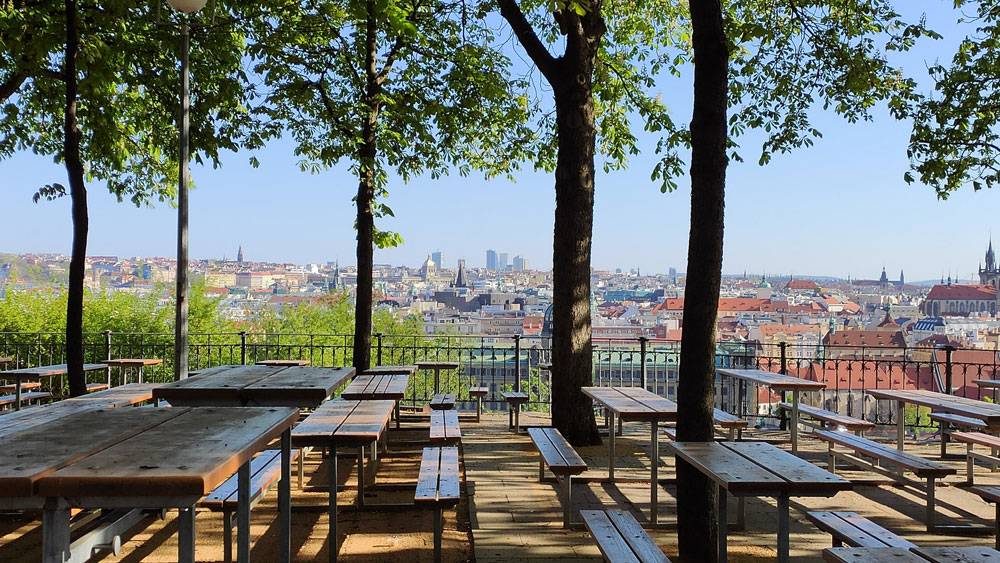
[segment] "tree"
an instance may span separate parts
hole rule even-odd
[[[152,5],[119,0],[98,3],[48,0],[24,0],[0,2],[0,135],[0,159],[20,149],[54,156],[66,166],[69,187],[56,182],[37,189],[35,201],[69,195],[72,202],[73,238],[68,289],[66,335],[68,378],[71,396],[86,392],[83,364],[83,286],[88,232],[87,181],[103,180],[120,202],[127,197],[137,205],[173,197],[176,178],[176,130],[172,121],[177,107],[174,79],[177,56],[162,49],[168,33],[157,24]],[[198,159],[209,158],[217,165],[219,149],[236,147],[235,139],[252,122],[242,118],[245,97],[240,64],[240,37],[234,33],[206,33],[211,55],[200,67],[211,70],[201,89],[196,89],[196,116],[200,118],[191,139]]]
[[[454,167],[464,176],[474,167],[489,175],[512,172],[531,141],[522,125],[527,113],[503,72],[509,61],[490,45],[493,35],[467,3],[448,0],[367,0],[300,2],[278,0],[267,4],[265,17],[258,19],[253,53],[257,61],[256,71],[264,77],[269,90],[265,114],[286,129],[294,139],[303,170],[316,172],[347,159],[359,182],[355,193],[358,267],[353,364],[359,371],[370,367],[372,323],[372,274],[374,247],[396,246],[402,239],[398,234],[377,229],[374,220],[393,214],[384,201],[388,193],[388,174],[391,170],[404,181],[426,172],[436,179]]]
[[[971,182],[974,190],[993,187],[1000,178],[1000,131],[1000,41],[1000,5],[994,2],[957,0],[954,7],[975,6],[975,14],[967,20],[976,26],[976,30],[961,42],[949,65],[935,64],[928,69],[938,96],[924,98],[912,114],[914,122],[907,155],[911,162],[911,170],[904,175],[906,182],[911,183],[917,180],[934,188],[939,198],[946,199],[950,193]]]

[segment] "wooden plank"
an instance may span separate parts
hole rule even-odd
[[[335,445],[365,445],[379,438],[387,425],[395,405],[394,401],[388,400],[370,400],[359,402],[346,419],[334,433]]]
[[[39,479],[148,429],[164,423],[185,413],[188,409],[138,409],[134,412],[122,409],[99,409],[88,408],[17,432],[0,436],[0,497],[26,497],[38,494],[37,484]]]
[[[255,365],[262,365],[276,367],[301,366],[307,366],[311,364],[310,360],[298,359],[273,359],[271,360],[266,360],[255,362]]]
[[[23,392],[24,391],[41,388],[41,383],[37,381],[26,381],[19,384]],[[15,392],[18,384],[6,384],[4,385],[0,385],[0,392]]]
[[[447,441],[447,436],[445,426],[444,413],[447,411],[439,410],[432,411],[430,416],[429,439],[432,442]]]
[[[567,465],[567,461],[553,443],[550,434],[545,432],[545,428],[535,427],[529,427],[528,433],[539,452],[545,463],[555,474],[565,470]]]
[[[21,394],[21,403],[37,400],[47,399],[52,397],[51,393],[47,392],[29,392]],[[0,406],[10,405],[17,402],[17,397],[15,393],[11,395],[6,395],[0,396]]]
[[[449,441],[461,441],[462,435],[459,422],[458,413],[456,410],[445,410],[444,413],[444,417],[446,432]]]
[[[101,360],[100,363],[116,367],[129,367],[133,368],[144,367],[162,364],[164,360],[155,358],[121,358],[117,359]]]
[[[280,450],[266,450],[251,460],[251,483],[250,492],[251,502],[270,484],[263,478],[270,476],[276,478],[280,475]],[[231,500],[234,508],[237,501],[238,489],[238,472],[216,488],[199,503],[200,507],[215,511],[220,511],[224,509],[226,503]],[[267,472],[268,465],[273,465],[276,471]]]
[[[848,416],[803,404],[799,404],[798,408],[800,415],[804,415],[817,420],[842,426],[852,431],[874,428],[875,424],[864,420]],[[790,412],[793,408],[793,404],[781,402],[779,407]]]
[[[749,422],[735,415],[726,412],[720,409],[713,409],[713,420],[723,428],[748,428]]]
[[[818,467],[809,462],[767,443],[761,442],[724,442],[720,444],[741,455],[753,463],[768,470],[777,476],[789,482],[792,495],[799,496],[809,495],[824,496],[831,496],[843,490],[849,490],[853,487],[850,481]]]
[[[358,401],[349,401],[341,399],[336,399],[324,403],[293,429],[291,437],[293,446],[299,447],[314,446],[330,446],[334,434],[347,417],[358,405]]]
[[[1000,551],[991,548],[983,547],[914,547],[911,551],[930,561],[937,563],[994,563],[1000,560]]]
[[[247,404],[268,405],[282,404],[292,406],[315,406],[321,403],[356,373],[354,367],[335,368],[291,366],[278,371],[266,378],[250,384],[243,388],[240,395]]]
[[[807,518],[812,522],[822,531],[830,533],[834,539],[851,547],[889,547],[885,542],[852,524],[846,521],[841,515],[849,514],[844,512],[815,511],[807,513]]]
[[[920,476],[943,476],[955,474],[957,471],[951,467],[904,452],[892,447],[869,440],[855,435],[842,432],[834,432],[822,430],[815,430],[814,435],[819,439],[840,445],[879,459],[902,468],[908,469]]]
[[[606,561],[611,561],[617,563],[640,563],[638,559],[605,512],[601,510],[581,510],[580,512],[586,527],[597,543],[600,550]]]
[[[624,420],[676,420],[676,404],[668,400],[651,393],[641,388],[622,388],[584,387],[583,392],[614,412]]]
[[[898,547],[908,549],[915,547],[915,545],[869,520],[853,512],[837,512],[836,514],[846,522],[872,537],[876,538],[888,547]]]
[[[428,447],[423,449],[414,499],[414,504],[425,503],[437,503],[438,479],[441,462],[441,447]]]
[[[377,366],[364,370],[360,375],[405,375],[410,376],[416,371],[417,367],[416,365],[389,365],[387,366]]]
[[[298,409],[281,407],[259,408],[250,407],[232,408],[204,407],[189,409],[139,434],[39,479],[37,485],[38,495],[55,497],[76,496],[84,497],[123,496],[134,497],[139,490],[143,496],[205,496],[239,469],[241,465],[292,425],[298,418]],[[167,412],[181,409],[134,409],[138,411]],[[131,410],[112,409],[104,412],[111,413],[127,412]]]
[[[460,484],[458,447],[442,447],[440,456],[440,475],[438,481],[438,501],[450,506],[458,503],[460,499]]]
[[[941,411],[983,420],[989,426],[1000,426],[1000,405],[993,404],[966,398],[923,390],[866,390],[867,394],[877,399],[888,400],[900,400],[907,403],[930,407],[932,410]]]
[[[968,489],[968,490],[978,495],[986,501],[995,503],[1000,502],[1000,486],[975,486]]]
[[[48,377],[55,376],[64,375],[68,373],[68,368],[66,364],[58,364],[54,365],[40,366],[3,371],[3,377],[28,378]],[[83,370],[86,371],[108,370],[108,366],[104,364],[83,364]]]
[[[676,420],[677,404],[674,402],[659,396],[640,387],[617,388],[624,396],[646,407],[657,416],[657,420]],[[629,415],[623,413],[623,418],[628,419]]]
[[[166,384],[154,390],[154,396],[175,405],[196,404],[242,404],[241,389],[273,375],[284,368],[279,368],[264,366],[236,366],[218,370],[206,371],[183,380]]]
[[[83,402],[110,407],[117,407],[128,406],[153,399],[153,390],[163,385],[156,383],[131,383],[73,398],[66,399],[61,402]]]
[[[474,397],[477,396],[484,396],[488,395],[489,391],[488,387],[470,387],[468,391],[469,395]]]
[[[788,481],[781,478],[727,447],[714,442],[674,442],[666,444],[667,449],[672,449],[676,454],[693,465],[712,480],[733,494],[770,496],[789,492],[791,487]]]
[[[24,431],[28,428],[41,425],[72,414],[88,410],[96,410],[104,407],[98,404],[90,403],[74,403],[64,400],[42,405],[24,408],[19,411],[10,411],[0,415],[0,435],[11,434]]]
[[[928,416],[929,419],[939,422],[949,423],[959,427],[967,428],[984,429],[988,428],[985,422],[980,419],[943,412],[931,412]]]
[[[609,519],[624,539],[638,559],[643,563],[670,563],[668,559],[630,513],[620,510],[610,510],[606,512]]]
[[[1000,449],[1000,437],[995,436],[979,432],[953,432],[949,435],[955,440],[960,442],[971,443],[985,446],[996,449]]]
[[[826,387],[824,383],[815,381],[807,380],[762,370],[717,369],[717,372],[722,375],[743,380],[761,385],[767,386],[776,391],[790,391],[794,390],[807,391],[821,390]]]
[[[455,361],[419,361],[415,364],[418,369],[424,370],[443,369],[455,369],[459,367],[459,362]]]
[[[431,409],[440,410],[449,409],[453,409],[456,400],[454,394],[441,393],[433,396],[429,405]]]
[[[542,432],[545,433],[563,461],[563,466],[562,470],[567,473],[580,473],[586,470],[588,466],[582,458],[556,428],[552,427],[550,428],[542,428]]]
[[[870,548],[848,547],[824,548],[823,555],[823,560],[828,563],[927,563],[927,561],[914,553],[902,548],[894,547]]]

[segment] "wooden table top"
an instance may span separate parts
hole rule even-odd
[[[583,392],[613,412],[624,420],[676,420],[677,412],[677,406],[674,402],[652,393],[641,387],[583,387]]]
[[[409,376],[404,374],[396,374],[394,375],[359,375],[347,386],[341,394],[341,398],[352,400],[370,400],[387,399],[398,400],[404,398]]]
[[[459,362],[455,361],[418,361],[416,364],[417,368],[422,370],[433,369],[455,369],[459,367]]]
[[[283,359],[274,359],[272,360],[265,360],[256,362],[255,365],[276,366],[307,366],[311,364],[310,360]]]
[[[118,407],[129,406],[153,399],[153,390],[163,385],[158,383],[131,383],[68,399],[62,402],[84,402],[113,408]]]
[[[55,402],[23,408],[19,411],[8,411],[0,416],[0,436],[20,432],[26,429],[46,423],[78,412],[108,407],[97,403],[61,400]]]
[[[292,447],[340,445],[347,446],[366,445],[378,439],[387,426],[396,402],[392,400],[352,400],[337,399],[325,402],[297,426],[292,432]]]
[[[770,444],[762,442],[673,442],[667,444],[676,454],[693,465],[712,480],[735,495],[752,495],[770,496],[780,494],[792,496],[832,496],[841,491],[852,489],[851,482]]]
[[[0,357],[0,364],[10,363],[14,361],[12,357]]]
[[[41,366],[2,371],[2,377],[6,378],[10,377],[18,379],[36,379],[42,377],[48,377],[68,374],[68,368],[66,364],[58,364],[56,365]],[[83,364],[83,371],[107,370],[109,366],[104,364]]]
[[[807,380],[778,373],[761,370],[729,369],[716,369],[719,374],[767,386],[776,391],[812,391],[825,389],[825,383]]]
[[[989,426],[1000,426],[1000,405],[977,400],[924,390],[866,390],[866,393],[877,399],[895,400],[929,407],[936,411],[941,411],[981,419]]]
[[[990,548],[982,547],[914,547],[909,550],[899,547],[860,548],[838,547],[823,549],[823,560],[829,563],[853,563],[861,561],[867,563],[987,563],[1000,561],[1000,552]]]
[[[163,363],[163,359],[153,358],[121,358],[117,359],[101,360],[101,362],[110,366],[121,367],[141,367],[159,365]]]
[[[249,366],[221,366],[204,370],[198,374],[183,380],[162,385],[154,390],[154,397],[168,401],[173,405],[204,406],[292,406],[309,407],[319,405],[354,374],[354,368],[334,368],[303,366],[280,367],[253,365]]]
[[[46,474],[36,479],[37,494],[46,497],[201,497],[211,492],[284,431],[290,428],[298,418],[299,409],[289,407],[191,408],[174,408],[158,409],[115,409],[88,411],[60,419],[56,425],[75,424],[105,431],[108,435],[99,449],[94,449],[85,456],[53,471],[50,456],[43,452],[39,462],[49,465]],[[31,430],[47,435],[49,440],[54,436],[74,437],[73,432],[56,432],[47,424]],[[40,445],[19,436],[13,442],[23,450]],[[86,441],[76,437],[77,442],[92,442],[93,431]],[[157,418],[157,423],[150,426],[142,422]]]
[[[416,365],[387,365],[385,366],[374,366],[362,371],[359,375],[412,375],[418,369]]]
[[[985,388],[1000,388],[1000,380],[986,379],[974,379],[973,382],[980,387]]]

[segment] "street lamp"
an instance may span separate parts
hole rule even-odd
[[[177,256],[174,367],[174,380],[180,380],[188,377],[188,247],[188,204],[190,89],[189,56],[190,38],[188,17],[202,9],[208,0],[166,0],[172,9],[187,15],[181,17],[179,26],[181,42],[181,81],[179,127],[179,163]],[[214,12],[214,0],[211,12]],[[159,14],[159,3],[156,8]]]

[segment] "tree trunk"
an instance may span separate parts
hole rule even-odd
[[[693,119],[691,124],[692,142],[691,179],[692,183],[690,236],[688,254],[678,395],[677,441],[712,441],[713,436],[716,324],[720,291],[723,243],[725,178],[727,163],[726,147],[727,135],[726,123],[728,52],[719,0],[691,2],[695,72]],[[684,560],[709,561],[717,559],[717,487],[697,470],[678,458],[677,463],[677,488],[679,553]]]
[[[364,102],[366,110],[358,156],[359,168],[359,185],[356,199],[357,213],[357,266],[358,270],[355,311],[354,356],[353,366],[360,372],[371,366],[371,354],[374,230],[373,202],[375,196],[377,147],[376,142],[377,121],[379,110],[379,84],[376,67],[376,40],[377,26],[374,0],[368,0],[367,5],[366,34],[366,59],[365,63],[366,87]]]
[[[76,60],[78,50],[77,5],[75,0],[65,0],[67,34],[66,38],[64,71],[65,93],[64,152],[72,205],[73,237],[69,272],[66,335],[66,348],[70,396],[78,396],[86,393],[86,380],[83,368],[84,360],[83,336],[82,331],[85,264],[89,223],[87,204],[87,194],[84,178],[84,169],[80,154],[81,133],[77,120],[77,98],[78,94]]]

